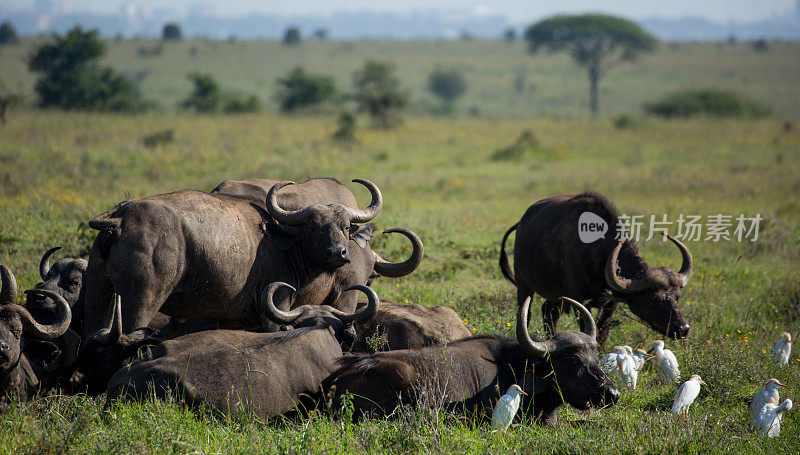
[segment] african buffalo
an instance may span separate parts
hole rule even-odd
[[[28,295],[42,293],[53,299],[57,302],[60,319],[49,324],[40,323],[23,307],[15,303],[18,289],[14,274],[4,265],[0,265],[0,405],[0,409],[5,408],[6,392],[18,395],[20,400],[25,401],[39,390],[39,381],[36,371],[38,364],[30,361],[24,352],[26,341],[31,339],[52,340],[60,336],[68,329],[71,318],[70,306],[60,294],[46,290],[37,290],[27,291]]]
[[[506,232],[501,242],[500,269],[504,276],[517,287],[517,296],[519,305],[530,295],[537,293],[547,299],[542,308],[545,325],[555,332],[562,306],[558,301],[559,296],[565,295],[583,302],[590,308],[598,308],[599,343],[604,343],[608,336],[609,324],[619,301],[627,303],[631,311],[656,331],[673,338],[686,337],[690,329],[678,306],[681,291],[691,275],[692,257],[688,249],[673,237],[667,236],[679,249],[683,258],[681,269],[677,273],[667,267],[648,267],[631,238],[617,241],[614,232],[620,224],[620,213],[608,198],[598,193],[589,192],[577,195],[557,195],[540,200],[531,206],[517,223]],[[579,238],[579,221],[582,217],[594,219],[597,224],[605,223],[606,231],[604,235],[588,243]],[[505,251],[506,238],[517,229],[514,251],[514,270],[512,273]]]
[[[401,404],[432,406],[471,412],[488,419],[500,394],[513,384],[519,384],[530,397],[521,403],[525,412],[549,424],[555,423],[557,408],[565,402],[579,409],[615,404],[619,397],[619,392],[600,369],[597,353],[596,326],[589,311],[579,303],[565,297],[577,309],[584,323],[585,333],[571,331],[559,332],[547,341],[533,341],[528,334],[527,317],[530,301],[528,297],[517,315],[517,340],[486,336],[463,339],[442,347],[430,347],[383,352],[371,355],[361,354],[345,356],[340,362],[341,367],[323,383],[324,390],[334,394],[334,405],[338,408],[343,394],[351,394],[355,419],[367,414],[388,415]]]
[[[338,204],[312,205],[299,210],[287,210],[279,206],[275,193],[293,182],[280,182],[269,190],[265,208],[261,202],[240,197],[194,191],[183,191],[153,196],[123,203],[90,221],[89,226],[100,231],[92,247],[86,281],[84,338],[88,338],[102,327],[114,293],[122,297],[122,325],[124,334],[146,325],[157,311],[177,317],[214,319],[243,328],[259,328],[265,323],[258,305],[258,291],[273,281],[291,282],[298,290],[296,298],[308,303],[325,302],[329,297],[330,287],[321,289],[315,278],[336,270],[351,261],[348,245],[352,223],[366,223],[377,215],[382,205],[382,198],[377,186],[366,180],[356,179],[371,191],[372,203],[363,211]]]
[[[320,384],[336,367],[336,362],[342,355],[340,343],[346,327],[355,321],[371,317],[379,304],[378,298],[372,289],[359,285],[351,287],[367,294],[369,302],[365,309],[355,314],[347,314],[325,305],[302,305],[288,314],[277,309],[272,301],[273,293],[280,287],[291,287],[283,283],[273,283],[262,294],[265,309],[277,310],[276,316],[280,321],[299,327],[285,332],[261,333],[225,330],[205,331],[173,339],[152,347],[142,360],[120,370],[112,377],[108,387],[107,400],[147,397],[151,392],[162,399],[171,395],[196,408],[207,406],[217,413],[225,415],[251,412],[263,418],[273,417],[309,406],[304,396],[314,399],[320,397]]]
[[[424,253],[422,242],[414,233],[406,229],[389,229],[383,233],[400,233],[408,238],[412,244],[412,254],[408,259],[400,263],[392,263],[384,259],[369,247],[375,230],[374,225],[369,224],[361,226],[351,225],[351,237],[348,245],[351,261],[331,273],[318,274],[314,283],[310,283],[307,287],[315,290],[328,289],[328,298],[324,303],[347,312],[355,312],[356,304],[354,293],[342,294],[340,290],[352,285],[359,284],[371,285],[373,279],[380,276],[393,277],[402,277],[414,271],[420,264]],[[277,201],[280,207],[289,210],[297,210],[317,204],[340,204],[354,209],[358,208],[356,199],[351,190],[333,178],[310,178],[303,182],[283,187],[277,195]],[[270,179],[250,179],[248,180],[225,180],[212,190],[210,194],[222,194],[245,197],[263,201],[269,194],[269,189],[282,181]],[[294,304],[310,302],[307,295],[298,295]],[[281,306],[285,311],[289,307]]]
[[[371,352],[375,350],[393,350],[414,348],[428,346],[440,346],[448,344],[460,339],[470,337],[471,333],[464,324],[462,318],[450,308],[445,306],[424,307],[416,304],[404,304],[388,301],[381,301],[381,305],[373,318],[360,323],[355,326],[357,337],[351,348],[352,352]]]

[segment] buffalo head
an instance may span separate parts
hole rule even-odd
[[[5,266],[0,264],[0,280],[2,284],[0,291],[0,373],[7,374],[14,370],[19,363],[22,355],[22,339],[23,335],[48,342],[57,338],[62,335],[68,330],[71,319],[71,308],[64,298],[55,292],[44,290],[38,290],[26,291],[28,295],[41,294],[57,302],[58,310],[58,317],[56,322],[49,324],[39,322],[23,307],[15,303],[18,288],[14,274]],[[50,351],[48,357],[59,353]]]
[[[42,281],[36,284],[35,289],[51,291],[60,295],[73,307],[80,299],[83,288],[83,280],[89,263],[84,259],[68,258],[60,259],[51,266],[49,260],[51,255],[62,247],[58,246],[46,251],[40,261],[39,271]],[[56,301],[45,294],[36,293],[27,295],[26,307],[37,320],[46,323],[51,323],[58,318],[58,314]],[[74,316],[81,318],[80,311]]]
[[[362,285],[356,285],[348,287],[344,291],[357,290],[367,294],[368,302],[363,310],[352,313],[342,311],[327,305],[301,305],[289,311],[283,311],[277,308],[273,301],[273,296],[276,290],[282,287],[295,291],[293,287],[286,283],[276,281],[263,290],[261,298],[262,310],[270,320],[287,328],[295,328],[315,326],[325,324],[331,327],[343,345],[350,345],[355,341],[356,335],[354,324],[360,322],[364,322],[374,317],[377,312],[379,301],[377,295],[373,289]]]
[[[323,205],[318,203],[296,211],[283,210],[277,202],[277,192],[283,187],[294,183],[289,181],[277,183],[269,190],[266,203],[269,214],[280,224],[268,226],[278,247],[285,250],[296,244],[302,248],[304,256],[311,267],[322,270],[335,270],[351,261],[348,245],[351,234],[356,233],[357,227],[350,223],[365,223],[376,217],[382,206],[382,197],[380,191],[374,183],[361,179],[355,179],[354,182],[361,183],[370,190],[372,197],[370,205],[364,210],[354,209],[338,203]]]
[[[678,272],[666,267],[648,267],[635,278],[629,279],[618,276],[618,257],[625,240],[619,242],[609,257],[606,265],[605,274],[608,286],[618,295],[627,302],[632,312],[642,319],[653,329],[672,338],[682,338],[687,336],[690,328],[688,322],[684,319],[678,306],[681,291],[688,281],[691,274],[693,264],[691,254],[686,246],[670,235],[666,236],[680,249],[683,258],[681,268]]]
[[[590,312],[577,301],[564,297],[562,299],[572,304],[580,315],[583,332],[569,331],[560,331],[547,341],[533,341],[529,334],[527,317],[531,299],[527,297],[518,312],[516,329],[518,341],[526,354],[536,358],[547,358],[547,364],[552,367],[552,377],[557,389],[554,393],[559,394],[567,403],[578,409],[587,409],[592,406],[602,407],[614,404],[619,398],[619,392],[600,368],[596,341],[597,329]]]

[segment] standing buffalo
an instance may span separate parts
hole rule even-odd
[[[501,244],[500,268],[504,276],[517,286],[517,295],[520,305],[527,296],[537,293],[546,299],[542,309],[545,324],[555,332],[562,307],[558,300],[559,296],[566,295],[586,303],[589,308],[598,308],[599,343],[603,343],[608,336],[609,324],[619,301],[627,303],[632,312],[643,320],[654,330],[673,338],[683,338],[689,333],[689,325],[682,315],[677,305],[681,291],[691,275],[692,257],[688,249],[673,237],[667,236],[681,251],[683,263],[679,272],[663,267],[648,267],[631,239],[616,241],[613,231],[620,225],[620,213],[608,198],[598,193],[589,192],[577,195],[557,195],[540,200],[529,208],[519,222],[506,231]],[[604,236],[594,239],[580,239],[579,232],[582,216],[598,225],[605,224]],[[514,272],[511,271],[505,251],[505,240],[516,229],[517,233],[514,249]]]
[[[527,317],[530,301],[529,297],[524,302],[517,316],[517,340],[483,336],[464,339],[442,347],[430,347],[383,352],[372,355],[350,355],[342,359],[340,368],[325,381],[324,388],[335,395],[335,402],[340,402],[343,394],[351,393],[356,419],[365,414],[387,415],[403,403],[424,406],[436,406],[476,413],[485,418],[490,417],[494,405],[500,397],[500,390],[505,390],[513,384],[519,384],[529,396],[522,405],[525,412],[549,424],[555,423],[557,408],[565,402],[579,409],[615,404],[619,397],[619,392],[600,369],[597,355],[596,328],[590,312],[577,302],[567,299],[579,312],[586,332],[559,332],[547,341],[533,341],[528,334]]]
[[[261,327],[264,323],[258,303],[258,291],[273,281],[288,281],[298,289],[297,298],[311,303],[328,301],[331,290],[316,280],[321,275],[329,274],[351,261],[348,245],[351,233],[351,223],[366,223],[377,215],[382,205],[382,197],[377,187],[369,181],[356,179],[372,192],[372,202],[365,210],[355,209],[338,204],[315,204],[296,211],[285,210],[277,204],[276,193],[291,182],[282,182],[272,187],[268,194],[266,208],[257,201],[239,197],[193,191],[183,191],[153,196],[123,203],[90,221],[89,226],[100,231],[92,247],[86,281],[84,338],[88,338],[102,327],[114,293],[120,294],[122,301],[122,326],[125,333],[146,325],[159,310],[166,314],[179,317],[217,319],[225,323],[245,328]]]
[[[393,350],[414,348],[428,346],[442,346],[464,338],[470,337],[471,333],[464,324],[461,317],[451,308],[444,306],[425,307],[415,304],[404,304],[388,301],[382,301],[375,317],[364,321],[355,326],[357,337],[351,349],[354,352],[370,352],[374,350]]]
[[[42,290],[28,291],[28,295],[41,293],[55,300],[58,306],[59,318],[51,324],[40,323],[23,307],[15,303],[18,288],[15,277],[5,265],[0,265],[0,405],[0,409],[5,407],[6,392],[10,392],[17,395],[24,401],[39,390],[40,383],[36,372],[40,358],[29,358],[25,353],[27,341],[31,339],[50,340],[56,339],[68,329],[71,318],[70,306],[62,296],[51,291]],[[50,351],[48,356],[54,352]]]
[[[276,289],[289,286],[284,283],[273,283],[261,294],[266,309],[277,312],[269,315],[281,321],[299,327],[285,332],[261,333],[226,330],[205,331],[173,339],[152,347],[142,360],[118,371],[110,380],[107,396],[109,400],[121,398],[143,398],[152,393],[163,398],[172,395],[193,407],[208,406],[218,414],[233,415],[243,412],[251,412],[263,418],[273,417],[310,406],[304,397],[319,399],[322,381],[335,370],[337,361],[342,355],[341,343],[347,327],[354,322],[372,317],[380,302],[372,289],[359,285],[348,289],[356,289],[366,293],[369,301],[365,309],[355,314],[347,314],[325,305],[304,305],[287,314],[277,309],[271,299]]]
[[[421,240],[410,230],[397,228],[387,230],[383,233],[399,233],[407,237],[412,244],[412,254],[408,259],[400,263],[391,263],[369,248],[375,229],[372,224],[360,226],[351,226],[351,236],[348,246],[350,253],[350,262],[330,273],[323,273],[318,275],[315,283],[309,284],[308,289],[329,289],[328,298],[324,303],[347,312],[354,312],[357,305],[353,293],[341,294],[340,290],[352,285],[361,284],[370,285],[374,278],[381,276],[392,277],[400,277],[410,274],[420,265],[423,255],[423,246]],[[301,183],[281,187],[281,192],[276,192],[278,205],[284,209],[296,211],[317,204],[323,205],[338,204],[354,209],[358,208],[356,199],[351,190],[333,178],[311,178]],[[248,180],[225,180],[212,190],[211,194],[223,194],[250,198],[263,201],[269,196],[272,187],[282,181],[270,179],[250,179]],[[301,293],[296,296],[295,303],[314,303]]]

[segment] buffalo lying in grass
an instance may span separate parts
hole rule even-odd
[[[517,315],[517,340],[486,336],[463,339],[442,347],[430,347],[383,352],[372,355],[349,355],[342,359],[340,368],[324,382],[325,390],[334,395],[334,407],[339,408],[343,394],[351,394],[355,419],[367,414],[388,415],[403,403],[473,412],[488,419],[501,393],[513,384],[519,384],[529,397],[521,403],[525,412],[549,424],[555,423],[556,409],[565,402],[579,409],[615,404],[619,397],[619,392],[600,369],[597,353],[596,326],[589,311],[579,303],[565,298],[579,311],[585,332],[559,332],[547,341],[533,341],[528,334],[527,317],[530,301],[528,297]]]
[[[273,283],[263,293],[264,306],[280,322],[298,327],[284,332],[262,333],[228,330],[212,330],[184,336],[151,347],[142,360],[120,370],[110,380],[107,396],[109,400],[145,397],[152,393],[161,398],[173,396],[196,408],[209,407],[217,413],[227,415],[251,412],[263,418],[273,417],[312,405],[302,399],[307,396],[313,400],[320,397],[320,384],[336,367],[336,361],[342,357],[341,343],[350,343],[352,334],[345,330],[355,322],[373,317],[379,303],[377,295],[369,288],[360,285],[351,287],[367,294],[369,302],[365,309],[355,314],[348,314],[325,305],[304,305],[293,310],[290,315],[277,309],[272,299],[274,292],[280,287],[291,287],[283,283]]]
[[[59,318],[50,324],[39,323],[25,308],[15,303],[18,288],[14,274],[4,265],[0,265],[0,357],[0,408],[5,408],[6,393],[16,394],[20,400],[25,401],[39,390],[40,385],[36,370],[40,363],[52,355],[58,355],[53,350],[42,353],[45,357],[40,358],[35,350],[26,354],[26,342],[32,339],[53,340],[59,337],[68,329],[71,319],[70,306],[62,296],[54,292],[46,290],[27,291],[29,295],[41,293],[55,300],[58,306]]]
[[[371,352],[375,350],[393,350],[415,348],[427,346],[442,346],[464,338],[470,337],[471,333],[464,324],[462,318],[451,308],[444,306],[425,307],[415,304],[404,304],[388,301],[382,301],[375,317],[360,323],[355,326],[357,337],[351,348],[352,352]]]
[[[500,268],[504,276],[516,286],[519,305],[535,292],[547,299],[542,308],[544,323],[553,331],[557,330],[559,316],[563,309],[558,297],[565,295],[583,302],[590,308],[598,308],[599,343],[607,339],[610,321],[620,301],[627,303],[631,311],[656,331],[672,338],[686,337],[690,329],[678,306],[681,291],[688,281],[692,268],[692,255],[683,244],[671,236],[667,236],[680,250],[684,262],[678,272],[665,267],[648,267],[631,239],[615,240],[614,230],[620,225],[620,213],[611,201],[601,194],[590,192],[577,195],[557,195],[540,200],[531,206],[517,223],[506,232],[501,243]],[[584,222],[583,217],[596,224],[606,223],[604,235],[587,243],[579,235],[580,223]],[[517,233],[514,248],[514,272],[510,268],[505,251],[505,240],[515,229]]]

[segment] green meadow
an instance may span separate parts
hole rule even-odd
[[[748,44],[662,44],[654,54],[612,70],[601,83],[601,117],[588,118],[586,74],[563,55],[527,55],[523,43],[474,42],[309,42],[291,50],[271,42],[187,42],[166,44],[158,57],[137,57],[137,47],[158,44],[151,41],[108,42],[107,64],[128,74],[146,70],[141,93],[163,105],[160,112],[131,115],[44,111],[24,106],[9,110],[7,123],[0,126],[0,262],[12,268],[23,290],[37,283],[40,254],[56,244],[65,247],[56,256],[86,257],[95,235],[85,222],[122,200],[187,188],[208,190],[227,178],[283,178],[297,181],[313,176],[334,176],[344,183],[356,177],[372,179],[384,193],[384,208],[375,221],[379,228],[406,227],[421,235],[427,256],[418,270],[403,279],[378,279],[374,289],[386,300],[454,307],[474,333],[514,336],[515,289],[501,277],[497,264],[501,236],[533,202],[550,195],[594,190],[608,195],[624,214],[677,218],[682,215],[762,216],[757,241],[735,239],[721,240],[688,241],[696,266],[679,304],[692,329],[687,341],[666,343],[678,356],[683,380],[696,373],[707,383],[685,420],[668,413],[677,387],[660,383],[653,368],[641,374],[637,390],[624,390],[617,406],[585,413],[562,406],[556,428],[540,426],[524,418],[506,434],[491,433],[489,425],[444,412],[406,411],[389,420],[373,419],[354,425],[316,411],[308,419],[221,419],[163,402],[106,406],[104,398],[48,395],[17,405],[0,417],[0,453],[250,453],[254,452],[669,453],[797,453],[800,449],[800,418],[796,409],[785,414],[780,438],[768,440],[748,429],[747,400],[772,376],[790,386],[781,395],[800,400],[800,351],[786,368],[772,364],[768,352],[783,330],[800,337],[800,103],[800,43],[773,43],[767,53],[756,53]],[[369,57],[394,61],[413,101],[400,126],[391,130],[370,129],[368,119],[359,116],[355,142],[345,145],[330,138],[336,127],[335,111],[278,116],[272,98],[276,79],[295,65],[335,76],[341,89],[350,90],[351,73]],[[700,87],[730,88],[772,109],[773,115],[757,120],[705,118],[665,120],[640,115],[642,103],[676,90]],[[225,89],[258,94],[270,109],[258,114],[205,116],[175,112],[175,104],[191,91],[184,75],[195,68],[212,73]],[[427,73],[438,66],[464,69],[470,86],[453,117],[427,115],[434,98],[425,93]],[[25,70],[24,59],[34,42],[0,49],[0,79],[32,104],[34,77]],[[605,351],[620,343],[648,349],[659,335],[642,325],[622,304]],[[644,236],[637,243],[649,265],[680,267],[680,254],[672,244]],[[391,235],[376,235],[372,248],[397,261],[408,255],[408,242]],[[532,132],[538,143],[497,161],[495,151],[513,144],[524,131]],[[145,136],[172,129],[174,141],[146,148]],[[626,128],[615,128],[614,116],[621,113],[634,116]],[[364,205],[369,195],[360,185],[347,183]],[[518,74],[524,74],[524,91],[517,96],[512,90]],[[541,315],[535,310],[531,328],[541,327]],[[576,324],[563,318],[562,327],[574,329]],[[465,115],[474,106],[479,115]]]

